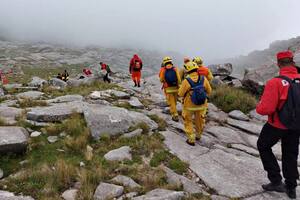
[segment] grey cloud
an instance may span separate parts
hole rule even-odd
[[[298,26],[300,1],[296,0],[187,0],[64,0],[0,0],[0,34],[13,39],[52,42],[73,45],[99,45],[103,46],[140,48],[178,51],[185,55],[201,55],[209,60],[219,58],[229,57],[247,53],[252,50],[265,48],[273,40],[290,38],[300,35],[300,26]]]

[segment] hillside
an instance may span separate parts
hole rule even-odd
[[[43,69],[52,68],[66,68],[75,73],[83,69],[83,67],[96,64],[102,61],[110,65],[113,71],[121,71],[127,73],[128,69],[129,61],[134,54],[138,53],[145,63],[144,72],[145,76],[156,74],[160,67],[161,60],[164,56],[169,55],[173,57],[176,63],[176,58],[183,57],[176,53],[151,51],[143,50],[96,47],[88,47],[84,48],[74,47],[69,47],[58,45],[43,43],[30,43],[18,42],[0,41],[0,63],[3,68],[11,68],[11,66],[15,66],[15,71],[20,71],[25,68],[39,68]]]
[[[300,36],[298,37],[287,40],[279,40],[272,43],[270,45],[267,49],[254,51],[245,56],[240,56],[235,58],[227,59],[226,62],[229,62],[233,64],[234,68],[234,74],[238,74],[240,78],[244,73],[245,69],[249,70],[250,69],[259,68],[272,65],[276,62],[275,57],[275,56],[277,52],[289,49],[293,51],[298,52],[300,51]],[[299,60],[299,65],[300,63],[300,57]]]

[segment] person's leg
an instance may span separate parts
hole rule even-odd
[[[141,71],[140,71],[138,72],[137,73],[137,84],[139,88],[141,85],[140,81],[141,83]]]
[[[177,102],[177,94],[175,93],[171,93],[167,95],[169,95],[169,97],[170,113],[172,117],[172,118],[174,121],[178,121],[178,114],[176,106]]]
[[[298,167],[297,164],[299,149],[299,133],[296,132],[298,131],[284,131],[284,135],[282,138],[282,144],[281,142],[282,150],[282,165],[283,175],[285,179],[286,188],[289,193],[290,191],[290,195],[288,194],[291,198],[294,194],[296,198],[296,193],[295,189],[297,186],[297,180],[299,177]]]
[[[268,177],[272,185],[277,185],[281,184],[282,176],[281,178],[280,169],[276,158],[272,151],[272,147],[279,141],[282,136],[282,135],[278,130],[267,123],[266,123],[263,128],[260,134],[259,138],[257,142],[258,151],[259,151],[262,163],[265,170],[268,174]]]
[[[203,110],[202,110],[195,112],[195,118],[196,134],[196,139],[199,140],[200,140],[202,135],[205,124],[206,108]]]
[[[192,118],[193,112],[187,111],[189,110],[184,110],[184,114],[183,116],[184,122],[184,126],[185,132],[188,138],[187,142],[190,144],[194,144],[195,142],[195,136],[193,128],[193,123]]]
[[[138,86],[137,85],[136,76],[136,72],[133,71],[132,74],[132,79],[134,83],[134,87]]]

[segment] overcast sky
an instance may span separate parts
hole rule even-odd
[[[300,35],[300,0],[0,0],[0,33],[10,37],[25,40],[43,41],[79,45],[86,45],[93,44],[111,47],[127,47],[177,51],[189,56],[200,55],[207,59],[214,59],[234,56],[247,53],[253,50],[266,48],[270,42],[280,39],[286,39]]]

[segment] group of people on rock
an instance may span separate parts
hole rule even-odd
[[[194,146],[196,140],[200,140],[204,128],[205,122],[205,118],[208,106],[207,101],[207,97],[211,94],[212,90],[210,82],[213,78],[211,71],[204,65],[201,57],[196,57],[192,60],[188,58],[184,58],[184,65],[182,69],[175,67],[171,57],[164,57],[159,74],[160,81],[162,82],[162,88],[166,97],[166,101],[170,108],[170,113],[172,117],[172,120],[177,122],[179,121],[179,117],[177,109],[177,102],[180,97],[183,105],[182,117],[184,121],[184,126],[185,132],[188,138],[186,142],[190,145]],[[196,128],[196,131],[194,131],[194,124]]]
[[[65,71],[62,73],[58,73],[57,77],[55,77],[66,82],[69,80],[69,72],[68,74],[67,70],[63,70]]]

